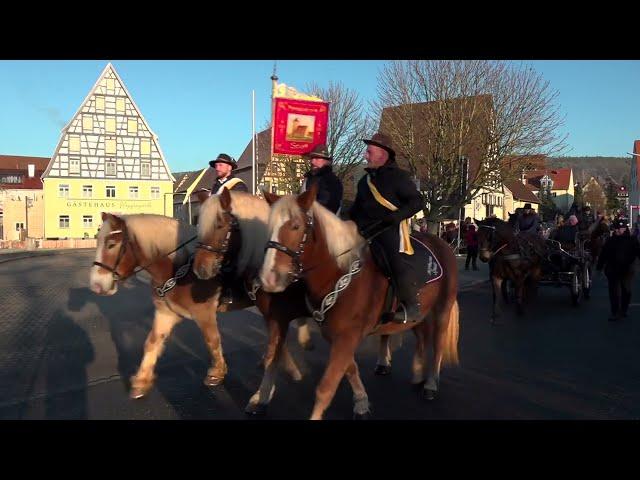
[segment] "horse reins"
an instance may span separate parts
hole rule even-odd
[[[128,234],[126,233],[125,229],[121,230],[117,230],[109,233],[110,235],[117,233],[123,233],[123,238],[114,267],[110,267],[107,265],[100,262],[94,261],[93,265],[104,269],[112,273],[113,279],[115,281],[123,281],[143,270],[145,270],[157,260],[151,262],[144,266],[133,270],[130,274],[123,276],[118,273],[117,269],[126,251],[126,248],[129,242]],[[182,248],[192,241],[196,239],[197,235],[182,243],[173,250],[159,257],[160,258],[165,257],[173,253]],[[137,262],[138,258],[133,248],[131,250]]]

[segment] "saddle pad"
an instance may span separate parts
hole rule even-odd
[[[403,256],[405,260],[410,263],[416,274],[417,279],[423,283],[421,284],[427,284],[438,280],[442,277],[443,273],[442,265],[427,245],[411,234],[411,242],[414,249],[414,255],[410,256]]]

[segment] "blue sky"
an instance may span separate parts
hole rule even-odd
[[[270,92],[273,61],[122,61],[111,59],[113,64],[154,132],[158,135],[161,147],[172,171],[194,170],[206,166],[208,161],[222,151],[238,157],[251,137],[251,90],[256,91],[256,130],[265,125],[270,115]],[[569,134],[567,156],[622,156],[632,148],[633,141],[640,138],[640,61],[554,61],[527,61],[558,90],[561,110],[566,117],[564,131]],[[52,156],[64,126],[79,107],[107,63],[101,61],[0,61],[0,154],[36,156]],[[302,91],[310,81],[325,86],[331,81],[339,81],[358,92],[364,100],[374,99],[376,92],[377,76],[385,61],[347,61],[287,60],[276,63],[279,80]]]

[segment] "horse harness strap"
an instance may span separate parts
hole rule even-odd
[[[160,298],[164,298],[169,291],[173,289],[176,285],[178,280],[184,277],[189,273],[194,256],[193,253],[188,259],[186,264],[181,266],[176,272],[174,276],[165,281],[163,285],[159,287],[154,287],[154,291]]]
[[[265,247],[265,252],[271,248],[275,249],[284,253],[292,258],[292,262],[295,266],[295,271],[290,271],[289,275],[292,279],[291,283],[299,280],[303,272],[303,269],[300,258],[304,251],[304,246],[313,228],[313,217],[307,212],[307,217],[304,234],[298,246],[298,250],[294,251],[276,241],[269,240]]]
[[[322,325],[325,319],[326,312],[334,306],[338,299],[340,293],[348,287],[351,282],[353,276],[360,272],[362,265],[361,260],[357,259],[351,264],[348,272],[339,278],[333,290],[326,295],[323,299],[319,310],[314,309],[307,295],[305,295],[305,300],[307,307],[312,314],[313,319],[319,324]]]

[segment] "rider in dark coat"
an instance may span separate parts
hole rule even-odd
[[[216,182],[212,186],[211,194],[219,194],[223,187],[230,190],[248,192],[248,189],[245,183],[240,179],[233,176],[231,172],[237,168],[237,161],[225,153],[220,153],[216,159],[209,162],[210,166],[216,170],[217,176]]]
[[[537,234],[540,226],[540,218],[532,208],[531,203],[526,203],[521,214],[517,220],[517,227],[519,232],[531,234]]]
[[[332,170],[332,162],[333,158],[329,155],[327,145],[317,145],[306,157],[310,159],[311,164],[311,168],[304,176],[304,181],[302,187],[302,191],[308,190],[313,183],[317,183],[318,187],[316,201],[332,212],[337,215],[341,205],[343,193],[343,187],[341,181]]]
[[[361,234],[366,238],[378,234],[371,241],[371,249],[378,265],[386,274],[390,274],[404,308],[397,311],[394,320],[400,322],[420,320],[418,299],[419,281],[416,274],[410,265],[410,248],[404,242],[409,240],[402,234],[403,241],[401,245],[401,222],[410,218],[422,208],[423,203],[421,195],[408,173],[396,165],[395,154],[391,140],[386,134],[377,133],[369,140],[363,140],[368,145],[365,157],[369,166],[365,169],[367,173],[358,183],[356,198],[349,217],[356,223]],[[384,206],[385,201],[390,203],[395,209]]]

